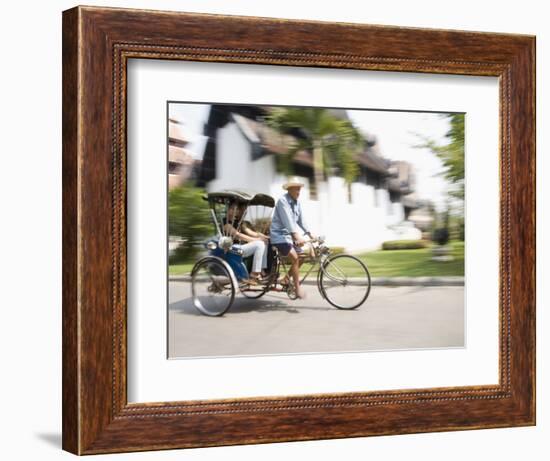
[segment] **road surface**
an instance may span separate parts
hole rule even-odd
[[[190,282],[169,282],[169,358],[257,355],[296,353],[317,353],[400,349],[464,347],[464,287],[447,287],[373,287],[370,295],[364,305],[353,311],[339,310],[329,305],[318,293],[316,285],[305,285],[307,299],[291,301],[284,293],[269,293],[258,300],[249,300],[238,294],[231,309],[222,317],[207,317],[197,312],[190,300]]]

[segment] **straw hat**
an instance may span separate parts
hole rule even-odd
[[[298,177],[294,176],[294,177],[289,178],[285,184],[282,185],[283,189],[288,190],[288,188],[293,187],[302,187],[305,185],[304,184]]]

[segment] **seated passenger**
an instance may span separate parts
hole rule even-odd
[[[241,222],[245,209],[243,206],[234,202],[229,205],[226,218],[223,221],[223,228],[224,234],[233,237],[237,247],[243,251],[243,257],[253,256],[252,269],[249,282],[255,283],[267,274],[261,270],[267,268],[267,252],[269,237],[260,232],[256,232],[250,223],[246,224]]]

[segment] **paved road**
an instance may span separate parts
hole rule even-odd
[[[284,293],[269,293],[259,300],[248,300],[237,294],[232,308],[222,317],[207,317],[197,312],[191,303],[189,282],[169,282],[169,354],[170,358],[191,357],[358,351],[418,348],[459,347],[464,346],[464,287],[373,287],[367,302],[356,310],[343,311],[330,306],[319,294],[315,285],[306,285],[307,299],[291,301]]]

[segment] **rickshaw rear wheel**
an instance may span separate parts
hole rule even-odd
[[[318,288],[321,294],[330,304],[339,309],[346,310],[350,310],[355,309],[363,304],[367,299],[370,293],[371,287],[371,277],[366,265],[360,260],[353,256],[345,254],[336,255],[328,257],[322,264],[318,277]]]
[[[235,278],[233,272],[226,262],[216,257],[206,257],[196,263],[191,273],[192,293],[193,304],[196,309],[203,314],[209,316],[222,316],[231,306],[235,297]]]

